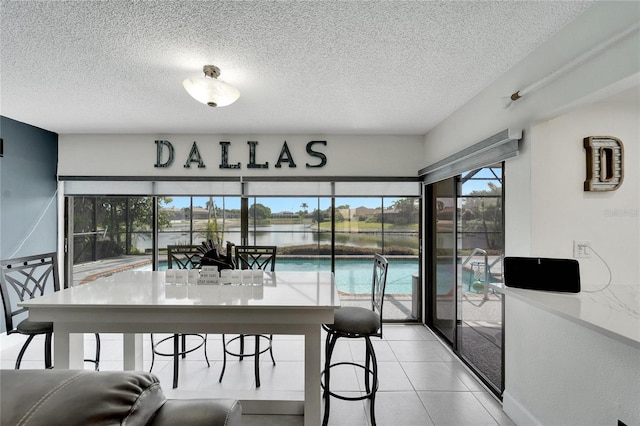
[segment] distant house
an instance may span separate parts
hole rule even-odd
[[[299,216],[298,214],[290,211],[282,211],[280,212],[272,213],[270,218],[289,219],[294,218],[298,218]]]
[[[182,221],[187,219],[185,211],[183,209],[174,207],[167,207],[165,208],[161,208],[162,213],[166,215],[167,219],[170,221]]]
[[[365,220],[376,215],[378,215],[382,212],[382,208],[369,208],[361,206],[356,208],[338,208],[337,210],[342,216],[344,220],[359,221],[362,217],[364,221]]]
[[[209,210],[201,207],[195,207],[194,205],[193,210],[193,219],[196,220],[208,220],[209,216]]]

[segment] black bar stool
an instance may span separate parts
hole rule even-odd
[[[325,368],[322,373],[322,387],[324,391],[325,406],[323,422],[324,426],[328,424],[331,397],[351,401],[370,399],[370,412],[372,425],[376,426],[375,415],[375,396],[379,385],[378,378],[377,361],[370,337],[377,337],[382,338],[382,310],[387,276],[388,260],[377,253],[374,258],[371,298],[371,309],[358,307],[343,307],[335,311],[334,324],[326,324],[322,327],[327,333],[325,351]],[[353,365],[364,371],[365,394],[353,397],[336,394],[330,390],[330,375],[331,369],[341,365]],[[331,363],[331,359],[336,342],[340,338],[347,338],[352,339],[361,338],[365,339],[366,347],[365,361],[364,365],[353,362],[343,362]]]
[[[53,252],[43,254],[4,260],[0,260],[0,293],[3,304],[7,334],[17,333],[28,336],[19,353],[15,365],[15,369],[19,369],[26,350],[33,339],[38,335],[45,334],[45,369],[53,368],[52,359],[52,349],[53,323],[49,322],[38,322],[29,320],[26,308],[20,307],[17,303],[42,295],[60,290],[57,253]],[[96,340],[96,350],[95,359],[87,359],[83,361],[93,363],[95,370],[99,370],[100,356],[100,335],[94,332]]]
[[[223,365],[219,379],[219,383],[222,381],[226,368],[227,355],[235,356],[242,360],[246,357],[254,357],[254,373],[257,387],[261,387],[259,365],[259,356],[265,352],[269,352],[273,365],[276,365],[272,349],[272,335],[250,334],[241,334],[227,341],[225,334],[222,335],[223,349]],[[276,246],[235,246],[235,262],[238,269],[254,269],[275,271],[277,248]],[[255,346],[252,352],[245,352],[245,337],[255,337]],[[231,344],[238,340],[240,345],[238,353],[231,349]],[[261,341],[266,343],[265,347],[261,347]]]
[[[179,357],[186,358],[186,354],[190,353],[204,346],[204,355],[208,368],[210,365],[207,354],[207,335],[188,333],[190,334],[176,333],[168,337],[165,337],[156,342],[153,334],[151,334],[152,358],[151,366],[149,371],[152,371],[155,361],[155,356],[168,356],[173,358],[173,389],[177,388],[179,375]],[[195,245],[168,245],[167,249],[168,269],[180,269],[195,269],[199,268],[202,255],[201,250],[201,246]],[[164,352],[161,348],[166,341],[173,340],[172,352]],[[192,346],[188,348],[186,336],[197,337],[196,343]]]

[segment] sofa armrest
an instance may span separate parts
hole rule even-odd
[[[242,407],[238,401],[230,399],[187,399],[181,400],[174,399],[166,401],[164,405],[159,409],[149,425],[154,426],[174,426],[180,424],[194,426],[204,425],[211,426],[241,426]]]
[[[24,424],[33,425],[58,425],[73,426],[107,424],[125,424],[135,426],[146,425],[157,410],[161,408],[166,400],[157,378],[151,374],[144,372],[125,372],[52,369],[54,370],[0,370],[0,425]]]

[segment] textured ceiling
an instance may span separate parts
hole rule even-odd
[[[424,2],[368,1],[242,2],[224,1],[2,1],[0,11],[0,114],[59,133],[184,133],[423,134],[440,122],[585,10],[591,2],[569,1],[434,1]],[[220,79],[238,87],[242,97],[232,106],[214,109],[196,102],[182,88],[183,79],[201,75],[205,63],[221,67]]]

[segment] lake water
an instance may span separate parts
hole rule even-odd
[[[321,232],[315,227],[305,224],[273,224],[273,225],[257,227],[255,232],[249,232],[249,241],[251,245],[265,245],[288,246],[308,245],[320,243],[329,244],[331,240],[331,233],[325,230]],[[382,244],[382,237],[381,233],[365,232],[357,233],[357,225],[355,224],[350,232],[342,232],[336,233],[336,243],[342,245],[379,248]],[[165,247],[169,245],[190,244],[191,239],[187,224],[174,224],[159,234],[159,247]],[[417,247],[418,241],[417,232],[397,233],[386,231],[384,238],[386,246]],[[135,234],[134,245],[141,252],[151,249],[151,236],[147,234]],[[239,245],[240,237],[240,227],[233,227],[224,233],[222,240],[234,242]],[[207,237],[205,232],[193,231],[193,242],[198,243]]]

